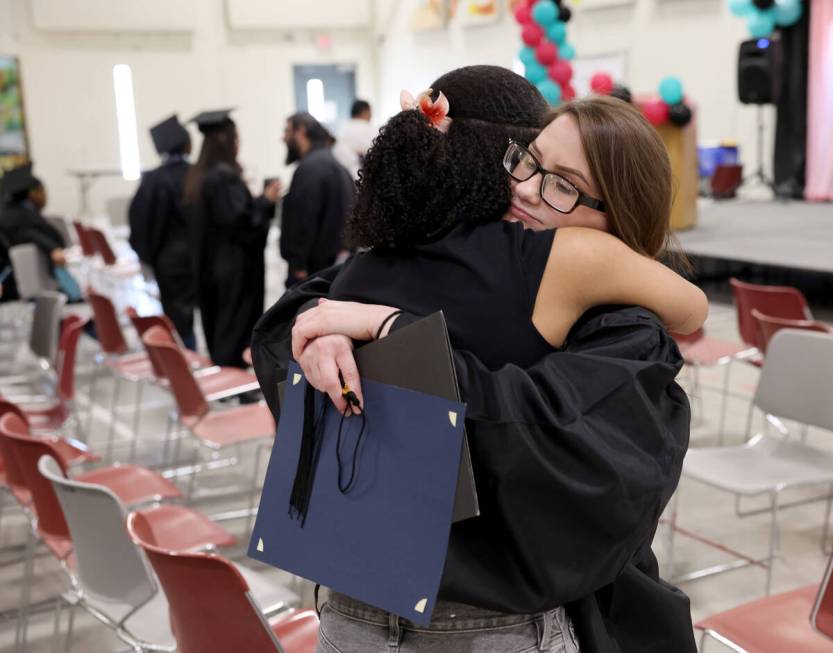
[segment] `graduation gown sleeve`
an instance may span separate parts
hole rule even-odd
[[[48,257],[53,250],[64,248],[65,244],[62,235],[36,211],[24,206],[6,207],[0,217],[0,230],[2,230],[11,246],[29,243],[33,243]]]
[[[167,186],[165,178],[158,169],[145,174],[136,193],[131,201],[128,212],[130,231],[129,243],[141,261],[153,267],[162,244],[165,233],[165,221],[168,216],[166,207],[176,199],[170,196],[172,191]]]

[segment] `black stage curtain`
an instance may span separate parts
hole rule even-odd
[[[774,157],[774,175],[775,191],[778,197],[803,199],[805,179],[807,119],[808,58],[809,46],[810,2],[804,2],[804,12],[802,17],[795,25],[781,30],[783,61],[781,76],[781,92],[777,104],[777,114]]]

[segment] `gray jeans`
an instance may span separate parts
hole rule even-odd
[[[332,593],[330,599],[322,608],[317,653],[578,653],[579,649],[572,625],[563,608],[535,615],[509,615],[464,605],[440,601],[434,610],[430,626],[424,627],[340,594]]]

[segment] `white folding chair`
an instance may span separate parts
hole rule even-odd
[[[770,512],[770,532],[768,554],[765,558],[756,560],[742,554],[736,554],[737,561],[688,573],[673,580],[679,582],[701,578],[752,564],[766,568],[766,594],[770,592],[773,566],[778,552],[779,529],[777,519],[779,507],[806,504],[807,499],[789,504],[781,504],[781,495],[784,490],[816,485],[829,485],[828,493],[814,500],[826,499],[827,505],[822,534],[822,549],[827,537],[833,489],[833,454],[819,448],[767,434],[759,434],[742,446],[716,447],[689,450],[684,461],[682,476],[736,496],[737,502],[742,497],[768,496],[770,502],[767,508],[738,513],[740,517]],[[833,335],[787,329],[776,334],[771,342],[752,404],[766,414],[833,431],[833,400],[829,383],[833,376]],[[669,566],[673,566],[673,544],[679,493],[679,489],[673,501],[669,545]],[[773,423],[780,425],[779,420],[770,418]]]

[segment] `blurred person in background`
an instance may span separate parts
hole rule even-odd
[[[242,356],[249,343],[253,327],[263,312],[265,282],[264,247],[280,190],[280,182],[269,182],[261,196],[254,198],[242,177],[242,169],[237,160],[240,136],[228,110],[204,112],[193,118],[204,138],[198,160],[186,173],[184,189],[184,207],[190,230],[196,275],[197,294],[203,329],[211,359],[216,365],[246,367]]]
[[[188,229],[182,205],[184,181],[190,165],[187,158],[191,151],[191,136],[175,114],[150,129],[152,140],[162,162],[160,166],[143,174],[141,183],[129,206],[130,244],[141,261],[152,269],[158,285],[163,312],[170,318],[186,346],[196,350],[196,339],[193,328],[196,293]]]
[[[337,159],[350,173],[354,180],[358,180],[358,173],[364,158],[378,132],[371,123],[372,114],[370,104],[364,100],[358,99],[353,102],[351,109],[351,118],[342,127],[338,134],[338,138],[334,152]]]
[[[289,190],[283,201],[280,252],[288,265],[287,288],[305,280],[309,275],[332,265],[345,252],[343,244],[343,227],[353,201],[354,185],[350,174],[335,158],[329,144],[330,134],[310,113],[300,112],[287,118],[284,134],[284,141],[287,147],[286,164],[298,163]]]
[[[52,275],[58,284],[60,290],[67,295],[70,301],[81,301],[81,289],[75,280],[66,269],[65,249],[67,245],[61,233],[43,217],[42,212],[47,203],[48,196],[44,185],[32,172],[32,164],[28,163],[7,171],[3,177],[0,187],[0,230],[6,248],[10,249],[15,246],[29,243],[33,244],[42,252],[49,262]],[[6,282],[10,290],[16,285],[8,278]]]

